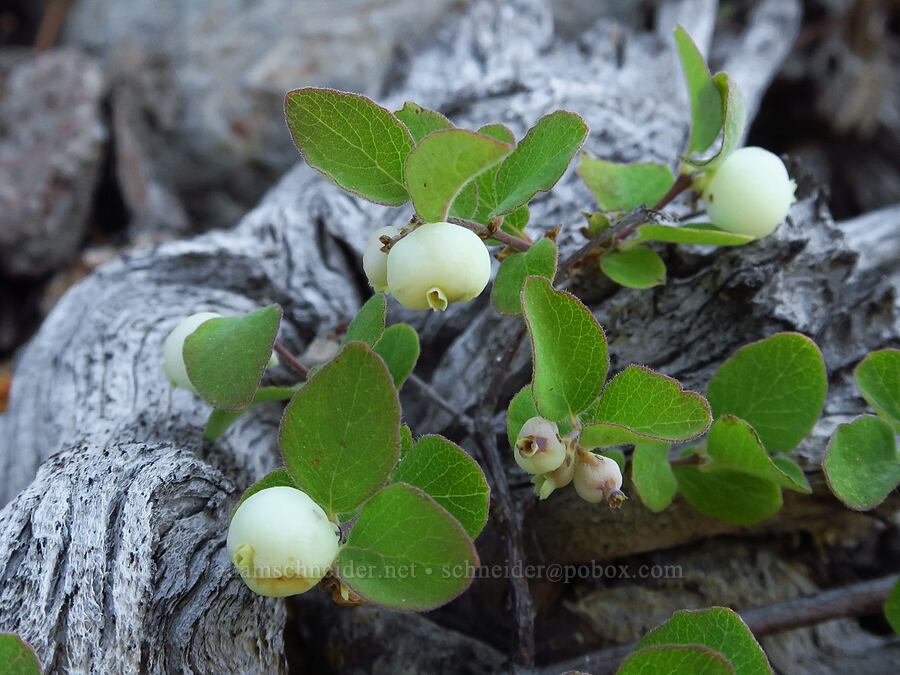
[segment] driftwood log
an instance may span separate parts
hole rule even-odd
[[[244,488],[278,465],[278,405],[260,406],[246,415],[213,445],[201,440],[208,407],[185,390],[172,390],[160,370],[163,339],[182,316],[199,311],[238,313],[276,301],[285,308],[280,340],[296,354],[352,317],[368,293],[358,260],[369,231],[408,218],[408,211],[379,208],[344,194],[304,165],[297,165],[234,229],[138,250],[102,267],[68,292],[18,359],[8,413],[0,417],[0,602],[0,632],[17,632],[35,646],[42,664],[51,672],[286,672],[289,661],[296,672],[502,672],[511,629],[504,605],[505,580],[479,580],[463,598],[429,615],[396,614],[373,608],[339,608],[315,591],[288,602],[256,597],[241,584],[224,550],[228,513]],[[798,453],[817,489],[812,497],[789,498],[782,514],[753,528],[737,528],[702,517],[681,501],[656,516],[632,499],[618,512],[587,505],[565,493],[533,506],[526,478],[510,462],[509,479],[527,514],[528,556],[536,562],[680,563],[685,578],[665,583],[580,579],[567,586],[537,578],[532,585],[538,610],[538,658],[546,663],[605,645],[629,642],[677,608],[729,604],[739,609],[788,598],[843,578],[823,572],[809,556],[879,542],[896,529],[898,502],[890,499],[875,514],[850,513],[829,496],[817,468],[829,431],[865,407],[852,387],[851,369],[868,351],[897,344],[896,256],[897,210],[886,212],[881,237],[857,222],[845,238],[814,188],[801,185],[800,198],[777,235],[742,249],[662,248],[671,272],[666,286],[641,292],[613,287],[589,271],[574,283],[607,331],[614,369],[642,362],[703,392],[710,375],[738,346],[786,329],[813,336],[825,355],[831,385],[824,418]],[[689,111],[670,32],[678,20],[706,50],[711,41],[717,3],[709,0],[659,2],[656,33],[603,20],[575,41],[555,41],[549,0],[483,1],[474,2],[429,45],[412,45],[393,67],[395,84],[384,98],[398,107],[407,98],[443,112],[465,127],[501,120],[520,136],[541,115],[561,107],[583,114],[592,131],[586,149],[617,161],[668,161],[683,148]],[[390,319],[413,322],[424,341],[419,374],[459,411],[472,410],[483,393],[490,344],[516,333],[516,322],[496,316],[484,297],[442,314],[414,315],[392,305]],[[764,643],[776,667],[818,673],[829,659],[843,664],[858,651],[859,672],[876,672],[896,657],[897,644],[846,621]],[[760,2],[727,63],[755,108],[799,27],[799,2]],[[570,172],[550,195],[540,196],[531,212],[535,232],[566,224],[562,247],[569,252],[584,242],[574,232],[591,195]],[[443,432],[473,448],[461,424],[409,385],[402,395],[405,414],[416,434]],[[530,378],[525,347],[515,357],[502,403]],[[503,549],[491,527],[477,541],[484,562],[502,562]],[[497,410],[497,434],[505,434],[504,406]]]

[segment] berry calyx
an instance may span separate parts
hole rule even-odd
[[[329,520],[325,513],[306,493],[291,487],[279,486],[264,489],[248,497],[236,510],[230,524],[226,543],[228,554],[247,586],[258,594],[271,597],[281,597],[303,593],[317,584],[329,571],[339,551],[338,527]]]
[[[566,446],[560,439],[556,423],[540,417],[533,417],[524,423],[519,433],[514,451],[514,456],[518,465],[527,472],[534,474],[545,474],[556,470],[563,464],[566,458],[567,450]]]
[[[490,256],[482,240],[472,231],[460,226],[445,222],[424,224],[408,234],[393,245],[387,257],[387,283],[390,293],[405,307],[416,310],[426,309],[445,310],[450,302],[467,302],[481,293],[489,281],[491,269]]]
[[[790,178],[783,161],[776,155],[760,147],[745,147],[734,150],[706,181],[702,197],[706,204],[708,214],[713,224],[722,229],[733,233],[750,235],[758,238],[771,234],[787,214],[790,206],[793,202],[796,185]]]

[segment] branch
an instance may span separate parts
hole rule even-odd
[[[512,570],[524,565],[525,560],[523,538],[523,510],[516,507],[510,488],[503,459],[499,451],[492,423],[498,397],[512,360],[525,334],[524,325],[495,364],[493,377],[476,416],[476,429],[475,440],[481,452],[490,481],[500,535],[506,541],[508,562]],[[527,579],[522,575],[513,575],[510,581],[510,587],[516,633],[513,660],[517,666],[533,667],[534,651],[534,606]]]
[[[754,635],[758,638],[789,630],[815,625],[830,620],[883,612],[884,604],[897,579],[895,574],[873,580],[743,611],[740,616]],[[615,672],[623,660],[637,645],[638,641],[593,652],[540,669],[537,675],[553,675],[571,670],[583,670],[599,675]]]
[[[503,243],[508,246],[520,251],[526,251],[531,247],[532,243],[523,239],[512,236],[499,229],[495,230],[474,221],[450,217],[448,222],[464,227],[473,231],[483,239],[493,238]]]
[[[298,361],[283,345],[276,341],[274,344],[274,350],[280,354],[292,368],[305,377],[308,377],[309,373],[309,369]]]
[[[452,416],[451,423],[459,421],[469,434],[475,434],[476,427],[474,420],[464,413],[459,410],[430,385],[417,375],[411,374],[408,379],[412,383],[433,403]]]

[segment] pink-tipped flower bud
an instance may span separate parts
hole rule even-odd
[[[566,446],[560,439],[556,423],[540,417],[535,417],[526,421],[519,432],[514,453],[517,464],[526,471],[533,474],[543,474],[554,471],[562,465],[566,457]]]
[[[549,497],[552,492],[559,488],[567,486],[573,479],[576,464],[575,453],[574,449],[568,449],[564,461],[558,468],[551,472],[534,476],[532,480],[535,487],[535,492],[539,499],[543,500]]]
[[[606,500],[610,507],[617,508],[627,498],[620,490],[622,483],[622,475],[618,464],[612,459],[586,451],[580,451],[578,456],[574,473],[573,484],[578,495],[587,502],[594,503]]]

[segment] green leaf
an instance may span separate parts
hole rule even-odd
[[[601,212],[596,212],[590,213],[586,212],[582,212],[586,219],[588,224],[586,228],[582,228],[582,233],[589,238],[594,238],[608,231],[612,224],[610,218],[605,214]]]
[[[681,226],[654,225],[650,224],[638,228],[638,236],[628,243],[635,243],[649,241],[676,243],[727,246],[742,245],[755,240],[753,236],[726,232],[717,228],[711,229]]]
[[[895,633],[900,634],[900,580],[894,586],[887,599],[885,606],[885,615],[888,621]]]
[[[900,350],[894,349],[887,349],[871,353],[857,366],[854,375],[858,387],[864,398],[876,411],[880,415],[893,425],[896,432],[900,434]]]
[[[349,325],[345,336],[342,342],[342,346],[352,342],[362,342],[372,347],[381,337],[385,329],[386,297],[381,293],[377,293],[365,302]]]
[[[253,494],[272,487],[288,487],[300,489],[287,469],[278,469],[268,474],[258,482],[250,486],[244,493],[232,511],[231,516],[233,519],[234,514],[240,505]]]
[[[339,577],[364,599],[395,609],[411,611],[426,611],[448,602],[463,592],[469,585],[479,561],[472,542],[459,522],[421,490],[402,484],[395,484],[380,491],[365,504],[345,546],[341,549],[337,561]]]
[[[408,425],[404,424],[401,426],[400,445],[401,443],[400,452],[400,457],[401,459],[407,455],[413,448],[413,443],[411,431]]]
[[[496,186],[496,177],[500,167],[499,163],[494,165],[479,175],[474,182],[477,188],[478,203],[472,219],[486,226],[492,221],[491,213],[498,202]],[[494,124],[481,127],[478,131],[482,134],[504,143],[515,146],[515,136],[508,128],[501,124]]]
[[[406,184],[418,215],[427,222],[445,221],[451,205],[465,184],[510,153],[513,147],[477,133],[460,129],[452,129],[433,133],[424,139],[410,154],[406,163]]]
[[[15,634],[0,634],[0,671],[5,675],[40,675],[41,671],[38,660],[32,648]]]
[[[433,132],[453,128],[453,124],[444,116],[437,112],[430,110],[407,100],[402,108],[394,112],[394,116],[402,122],[407,128],[414,141],[418,144],[424,138]]]
[[[701,53],[686,31],[679,25],[675,30],[675,37],[690,96],[692,115],[692,125],[689,143],[686,155],[705,151],[713,144],[722,128],[724,120],[722,95],[712,77]]]
[[[582,118],[574,113],[559,110],[541,118],[528,132],[501,166],[496,177],[498,202],[490,214],[496,216],[510,213],[531,200],[536,193],[550,190],[561,177],[575,153],[580,149],[587,135],[588,129]]]
[[[392,474],[392,482],[404,483],[422,490],[460,522],[473,541],[482,530],[487,521],[490,490],[480,467],[467,453],[454,443],[439,435],[429,435],[420,439],[409,454],[402,459]]]
[[[347,345],[339,355],[319,371],[294,397],[285,411],[280,430],[280,443],[286,466],[300,487],[329,514],[349,512],[379,489],[388,477],[399,456],[400,434],[400,407],[390,374],[382,360],[363,344],[354,342]]]
[[[710,471],[724,469],[739,471],[773,482],[783,487],[808,494],[810,490],[807,481],[798,482],[779,468],[767,454],[755,430],[744,421],[731,415],[725,415],[715,421],[709,431],[706,448],[708,462],[701,465],[701,469]]]
[[[687,164],[710,171],[716,168],[736,149],[741,145],[746,124],[746,107],[743,94],[732,79],[725,73],[717,73],[713,79],[723,102],[723,138],[721,146],[713,156],[704,160],[687,160]]]
[[[528,239],[524,233],[524,229],[528,224],[530,217],[530,213],[527,206],[522,206],[512,212],[506,215],[500,229],[508,234],[521,238]]]
[[[246,409],[250,404],[270,359],[282,314],[281,308],[274,304],[241,317],[225,317],[211,319],[205,322],[184,341],[183,354],[189,379],[203,398],[217,408],[234,411]]]
[[[588,309],[574,296],[567,292],[554,290],[546,278],[533,276],[526,279],[522,295],[522,303],[532,346],[534,370],[532,389],[537,408],[543,417],[552,420],[573,417],[589,406],[603,387],[609,363],[606,340],[602,329]]]
[[[600,207],[606,211],[630,211],[642,204],[652,207],[665,195],[675,182],[675,178],[668,166],[655,163],[646,163],[629,165],[615,163],[582,155],[577,171],[593,194]]]
[[[474,218],[478,203],[478,192],[475,181],[465,184],[452,203],[450,209],[449,214],[451,217],[469,220]]]
[[[550,239],[542,239],[530,247],[526,252],[514,254],[503,260],[498,271],[491,294],[492,304],[497,312],[510,316],[521,316],[523,312],[521,297],[522,287],[527,276],[540,276],[551,280],[556,273],[557,251],[555,244]]]
[[[649,439],[670,442],[682,442],[698,437],[707,430],[711,421],[710,409],[705,399],[698,393],[684,390],[677,380],[655,372],[642,366],[631,365],[613,378],[607,385],[599,402],[595,408],[591,424],[584,427],[581,436],[581,443],[586,448],[607,447],[614,445],[643,442]]]
[[[852,423],[838,425],[829,443],[823,463],[823,467],[827,481],[833,493],[851,509],[866,510],[876,507],[900,482],[900,458],[894,433],[890,426],[880,418],[868,415],[857,417]]]
[[[214,408],[208,419],[204,434],[204,438],[209,441],[214,441],[218,438],[238,419],[251,408],[261,403],[278,400],[289,400],[297,391],[298,387],[260,387],[254,394],[250,405],[246,410],[234,412]]]
[[[712,649],[696,645],[660,645],[642,649],[631,654],[617,671],[617,675],[657,675],[664,673],[671,675],[733,675],[735,671],[725,657]]]
[[[623,251],[611,250],[602,256],[600,263],[602,271],[611,279],[623,286],[639,289],[644,289],[666,283],[666,270],[665,263],[653,249],[638,245]]]
[[[771,458],[776,467],[790,478],[799,488],[798,491],[808,494],[812,492],[811,486],[802,468],[794,461],[788,457],[784,456],[776,456]]]
[[[531,385],[526,385],[514,396],[509,405],[507,415],[507,430],[510,447],[514,447],[520,431],[526,421],[539,415],[533,396]],[[557,420],[551,420],[557,423],[560,436],[564,436],[573,430],[567,416]]]
[[[420,351],[418,336],[415,330],[410,326],[404,323],[399,323],[391,326],[385,330],[378,342],[374,346],[374,350],[385,362],[391,375],[396,388],[400,389],[415,367]]]
[[[725,657],[737,675],[771,675],[772,671],[764,652],[744,622],[733,610],[719,607],[703,610],[683,610],[675,613],[670,620],[649,633],[638,643],[637,650],[653,646],[684,645],[703,646],[713,650]]]
[[[364,96],[327,89],[305,88],[288,92],[285,101],[286,120],[295,144],[310,166],[324,174],[343,189],[377,203],[398,206],[410,200],[404,182],[403,165],[414,144],[407,127],[388,111]]]
[[[748,422],[756,431],[769,452],[788,452],[798,445],[813,427],[824,405],[827,383],[824,362],[820,351],[811,339],[796,333],[781,333],[767,339],[744,346],[722,365],[710,383],[707,396],[715,417],[732,414]]]
[[[677,465],[672,467],[678,482],[679,491],[692,506],[702,513],[736,525],[751,525],[771,517],[782,507],[782,493],[778,484],[746,473],[724,469],[712,471],[703,471],[696,466],[686,465]]]
[[[677,491],[677,482],[668,458],[669,450],[669,443],[656,441],[646,441],[635,444],[632,460],[632,479],[639,496],[645,505],[655,512],[663,511],[672,501]]]

